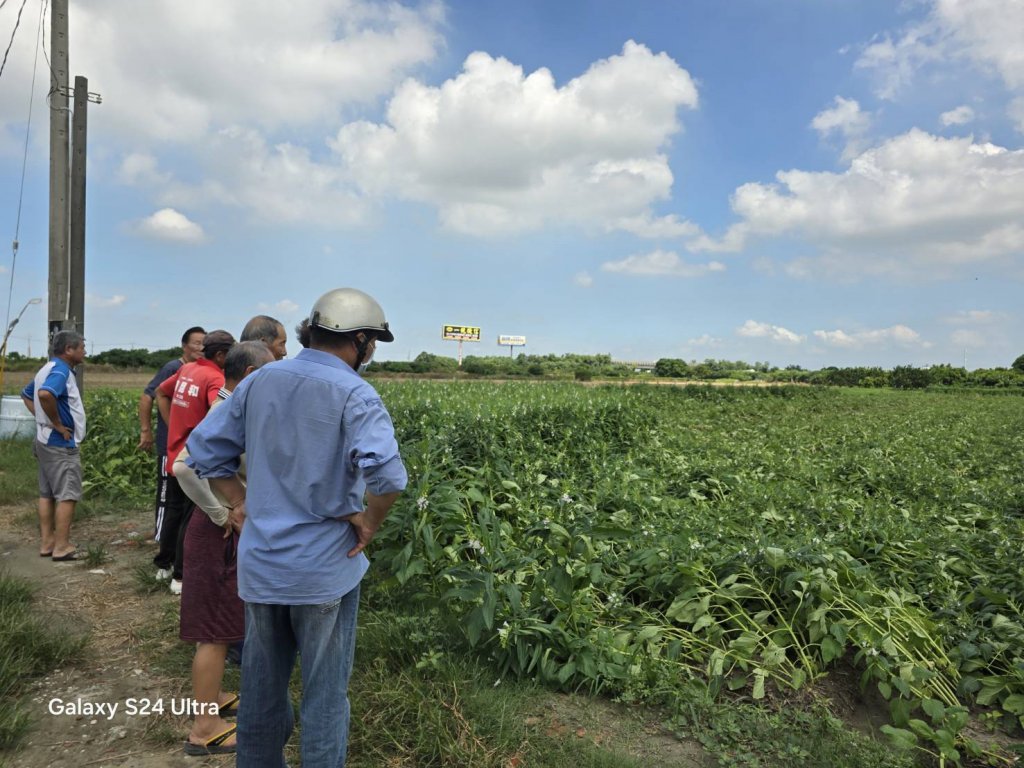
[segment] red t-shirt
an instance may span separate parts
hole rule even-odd
[[[223,371],[212,361],[202,358],[197,361],[182,366],[177,373],[159,384],[159,390],[171,399],[170,417],[168,423],[168,430],[166,470],[173,475],[173,464],[185,444],[190,433],[204,418],[225,382]]]

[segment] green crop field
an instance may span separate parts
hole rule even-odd
[[[889,713],[883,730],[895,745],[920,748],[941,764],[1006,760],[1024,722],[1024,398],[1017,397],[794,388],[732,389],[425,382],[396,382],[379,385],[394,420],[411,482],[373,545],[372,595],[395,606],[433,613],[444,635],[423,640],[423,664],[443,649],[462,649],[493,666],[497,676],[536,679],[556,688],[593,691],[669,707],[684,721],[693,702],[739,697],[775,706],[813,691],[834,670],[851,668]],[[130,456],[131,400],[124,392],[91,394],[94,425],[87,460],[94,490],[147,500],[148,464]]]

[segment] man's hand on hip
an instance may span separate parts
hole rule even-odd
[[[400,493],[395,492],[379,496],[367,492],[367,508],[361,512],[340,518],[343,522],[348,522],[352,525],[357,537],[357,545],[347,553],[349,558],[354,557],[364,550],[376,534],[387,515],[390,508]]]

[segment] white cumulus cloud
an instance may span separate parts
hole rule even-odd
[[[989,310],[962,310],[943,318],[945,322],[952,324],[967,325],[987,324],[1002,320],[1002,314]]]
[[[647,276],[667,276],[688,278],[699,277],[715,272],[725,271],[725,266],[719,262],[713,261],[703,264],[693,264],[684,262],[675,252],[659,250],[646,254],[634,254],[620,261],[602,263],[601,269],[608,272]]]
[[[273,304],[263,303],[259,303],[256,307],[261,311],[278,313],[284,315],[288,315],[294,313],[300,309],[299,305],[289,299],[284,299]]]
[[[608,228],[622,230],[643,238],[658,239],[673,239],[701,235],[701,228],[692,222],[678,218],[675,214],[655,218],[649,211],[636,216],[625,217],[612,223]]]
[[[799,344],[806,338],[783,327],[748,319],[741,327],[736,330],[737,335],[748,338],[761,338],[776,342],[788,344]]]
[[[155,239],[191,244],[202,243],[205,239],[205,233],[200,225],[190,220],[187,216],[172,208],[165,208],[156,212],[137,223],[135,230],[140,234]]]
[[[951,110],[944,112],[940,115],[940,121],[942,125],[947,127],[957,125],[963,125],[973,121],[975,117],[974,111],[970,106],[962,105]]]
[[[967,61],[983,72],[996,72],[1010,92],[1020,96],[1024,90],[1024,48],[1021,44],[1021,31],[1024,27],[1024,4],[1018,0],[929,0],[929,12],[923,21],[913,24],[894,37],[888,33],[873,41],[865,47],[855,66],[874,73],[878,79],[876,92],[883,98],[892,99],[911,83],[919,69],[936,62]],[[1024,131],[1024,121],[1018,121],[1018,129]],[[1016,112],[1011,104],[1011,117]]]
[[[578,286],[585,288],[590,288],[593,284],[593,278],[587,271],[582,271],[575,274],[572,281]]]
[[[814,337],[829,346],[844,348],[858,348],[870,345],[879,345],[890,343],[905,346],[921,344],[922,340],[919,333],[904,325],[898,324],[887,328],[849,332],[838,329],[833,331],[817,330],[813,332]]]
[[[838,134],[845,144],[842,153],[843,159],[850,159],[864,147],[864,137],[870,127],[871,121],[870,115],[862,111],[857,100],[835,96],[834,106],[819,113],[812,119],[811,126],[824,138]]]
[[[686,343],[687,347],[704,348],[712,348],[720,346],[722,343],[722,339],[706,334],[704,334],[699,337],[688,339]]]
[[[119,294],[108,297],[104,297],[87,293],[85,298],[88,306],[100,309],[120,307],[126,303],[127,297]]]
[[[985,334],[977,330],[959,329],[950,334],[950,343],[955,347],[965,348],[963,347],[978,348],[989,346],[990,338]]]
[[[477,51],[466,58],[461,73],[436,88],[410,78],[395,93],[388,106],[386,123],[361,121],[345,124],[330,144],[362,192],[376,196],[395,196],[437,206],[443,226],[462,233],[488,235],[537,229],[550,222],[603,226],[607,222],[645,216],[654,202],[670,197],[673,176],[663,149],[680,127],[676,112],[682,107],[695,108],[698,102],[697,88],[689,74],[664,53],[657,54],[630,40],[619,54],[596,62],[584,73],[560,87],[544,67],[528,74],[512,62]],[[678,228],[682,223],[669,220],[668,225]]]
[[[236,124],[258,126],[268,130],[293,129],[340,117],[346,104],[369,103],[387,93],[415,67],[433,60],[442,43],[443,5],[432,0],[415,4],[361,0],[305,0],[300,3],[281,3],[268,0],[151,0],[141,4],[131,0],[93,0],[72,3],[69,19],[76,71],[89,72],[90,87],[105,93],[104,106],[89,118],[134,143],[159,141],[189,144],[225,126]]]
[[[1024,150],[1011,150],[989,143],[976,143],[972,138],[942,138],[914,129],[857,156],[842,173],[793,170],[776,173],[776,184],[748,183],[735,190],[731,205],[741,220],[719,241],[689,243],[691,251],[744,246],[751,237],[798,236],[819,247],[819,257],[790,265],[800,273],[829,272],[842,275],[885,274],[943,276],[966,264],[1011,258],[1024,251]]]

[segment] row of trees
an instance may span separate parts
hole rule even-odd
[[[934,365],[930,367],[896,366],[890,370],[879,367],[829,367],[812,371],[793,364],[781,369],[768,363],[707,359],[701,362],[669,358],[658,359],[652,372],[639,371],[631,364],[613,361],[610,355],[566,354],[562,355],[466,356],[460,369],[454,358],[424,352],[411,361],[378,361],[370,365],[370,373],[401,375],[465,376],[511,378],[618,379],[648,376],[693,381],[757,381],[855,387],[890,387],[902,389],[921,389],[934,386],[951,387],[1024,388],[1024,354],[1017,358],[1009,368],[979,369],[971,371],[949,365]],[[158,369],[164,362],[180,355],[180,347],[151,351],[141,349],[111,349],[89,357],[89,363],[119,368]],[[43,358],[29,359],[13,351],[8,358],[8,368],[32,367],[41,363]]]

